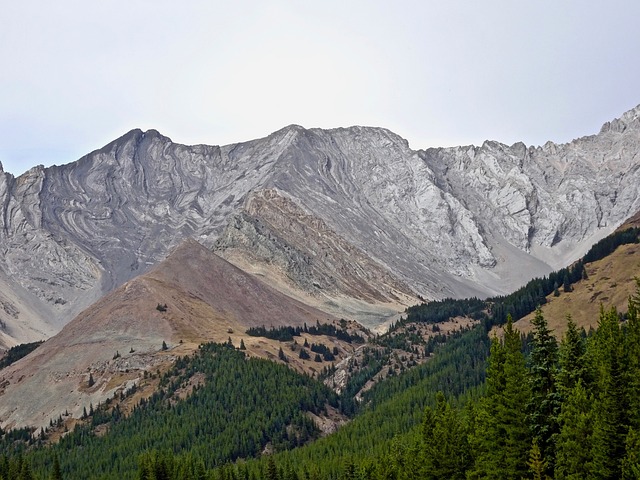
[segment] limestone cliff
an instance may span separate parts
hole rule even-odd
[[[561,145],[548,143],[539,148],[490,142],[475,146],[413,151],[405,140],[383,128],[356,127],[326,130],[289,126],[262,139],[225,146],[182,146],[154,131],[135,130],[72,164],[47,168],[37,167],[17,178],[0,171],[0,284],[0,341],[4,344],[49,336],[96,299],[159,262],[187,236],[227,252],[238,264],[262,266],[264,275],[279,270],[290,287],[300,294],[323,295],[325,304],[338,297],[336,315],[347,298],[356,300],[355,306],[408,302],[415,293],[427,298],[469,295],[489,295],[508,291],[532,277],[565,265],[639,209],[640,107],[606,123],[598,134]]]

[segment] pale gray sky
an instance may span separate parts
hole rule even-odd
[[[32,166],[70,163],[134,128],[153,128],[181,143],[227,144],[262,137],[288,124],[326,128],[355,125],[383,126],[408,139],[412,148],[482,143],[486,139],[539,145],[548,140],[563,142],[597,132],[601,124],[640,104],[640,4],[637,0],[600,2],[591,0],[415,1],[302,1],[88,0],[0,0],[0,159],[6,170],[18,175]]]

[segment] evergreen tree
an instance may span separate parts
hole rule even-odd
[[[561,342],[558,354],[558,361],[559,365],[557,377],[557,388],[562,398],[569,394],[573,388],[577,385],[578,381],[582,381],[583,386],[590,384],[585,355],[586,349],[585,343],[571,315],[567,315],[567,330]]]
[[[63,478],[60,465],[58,456],[56,455],[55,454],[54,459],[53,466],[51,476],[51,480],[62,480]]]
[[[35,480],[35,477],[32,470],[30,465],[27,461],[23,461],[21,467],[19,475],[14,478],[17,478],[17,480]]]
[[[286,363],[287,361],[288,363],[288,359],[285,354],[282,348],[280,346],[278,354],[278,358],[282,361]]]
[[[578,383],[569,390],[565,392],[561,412],[559,416],[560,431],[556,441],[556,461],[554,477],[558,479],[572,479],[577,480],[586,478],[590,475],[591,446],[593,429],[592,420],[592,399],[583,385],[582,380],[578,380]]]
[[[341,480],[356,480],[357,478],[355,469],[355,465],[351,459],[348,459],[345,463],[343,470],[343,473],[341,477]]]
[[[464,479],[466,470],[471,466],[472,460],[469,449],[467,423],[460,417],[460,412],[450,406],[441,391],[436,396],[436,404],[435,409],[428,407],[425,411],[422,424],[422,436],[424,452],[424,472],[421,477],[427,479]]]
[[[561,405],[561,400],[556,388],[556,381],[558,350],[556,341],[549,328],[539,306],[532,321],[534,328],[531,344],[530,369],[529,374],[532,394],[526,407],[529,413],[529,423],[536,447],[540,450],[545,468],[545,474],[552,475],[555,462],[555,436],[559,433],[558,417]]]
[[[527,464],[533,476],[533,480],[543,480],[546,478],[550,478],[545,475],[546,466],[545,468],[545,463],[542,458],[542,454],[535,438],[530,452],[529,460]]]
[[[626,415],[627,411],[627,401],[624,383],[626,379],[624,368],[626,361],[618,314],[615,308],[605,312],[602,308],[598,329],[595,334],[593,347],[598,377],[595,399],[593,405],[594,414],[593,418],[592,457],[590,464],[592,475],[598,478],[609,479],[617,479],[621,477],[621,461],[625,455],[625,442],[628,426]]]
[[[633,296],[629,297],[626,327],[625,345],[624,350],[627,356],[627,370],[626,377],[624,381],[627,386],[628,391],[627,395],[629,406],[629,425],[636,431],[640,431],[640,278],[635,277],[636,290]]]
[[[277,467],[273,458],[274,457],[269,457],[269,459],[267,463],[266,480],[279,480],[279,476]]]
[[[475,456],[475,464],[467,476],[473,479],[487,478],[491,479],[520,478],[528,475],[527,461],[532,440],[528,426],[525,407],[530,397],[528,374],[521,349],[522,345],[519,333],[513,327],[512,320],[509,315],[504,331],[504,340],[493,339],[487,372],[487,395],[480,403],[475,420],[474,431],[471,436],[471,442]]]

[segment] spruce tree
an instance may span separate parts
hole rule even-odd
[[[616,308],[607,311],[601,310],[601,315],[598,327],[594,337],[593,350],[597,371],[598,378],[595,398],[593,405],[593,430],[590,468],[592,473],[597,478],[610,479],[617,479],[621,477],[621,463],[626,451],[625,441],[628,428],[628,405],[625,388],[626,373],[625,368],[627,360],[622,339],[622,332],[619,325],[619,318]]]
[[[631,427],[628,432],[626,440],[626,452],[621,464],[622,474],[622,478],[625,480],[636,480],[640,478],[640,433]]]
[[[539,306],[532,321],[534,328],[531,344],[530,371],[531,396],[527,405],[529,416],[528,420],[535,443],[539,449],[545,466],[545,475],[552,475],[555,461],[555,436],[559,433],[558,417],[561,405],[561,400],[556,388],[557,361],[558,355],[557,343],[549,328]]]
[[[559,416],[560,431],[556,440],[556,461],[554,473],[554,477],[558,479],[578,479],[587,478],[590,472],[591,446],[593,429],[592,420],[592,404],[593,400],[583,385],[582,380],[578,380],[578,383],[569,390],[565,392],[561,412]]]
[[[282,348],[280,346],[278,354],[278,358],[282,361],[286,363],[288,362],[288,359],[285,354]]]
[[[56,454],[54,457],[54,461],[51,476],[51,480],[62,480],[63,478],[60,465],[58,456]]]
[[[627,386],[628,391],[627,395],[629,404],[629,421],[630,427],[640,432],[640,279],[635,277],[636,289],[634,296],[629,297],[626,327],[625,345],[624,349],[627,355],[627,370],[625,382]]]
[[[557,377],[557,388],[562,398],[569,394],[573,388],[577,385],[578,381],[582,381],[584,387],[590,383],[585,355],[586,349],[585,342],[577,328],[577,326],[570,315],[567,315],[567,330],[561,342],[558,354],[558,361],[559,365]]]
[[[545,463],[542,458],[542,454],[540,449],[535,439],[534,439],[530,453],[529,460],[527,464],[534,480],[543,480],[547,478],[545,474]]]
[[[279,476],[277,467],[273,458],[274,457],[270,457],[267,463],[266,480],[279,480]]]
[[[441,391],[436,396],[436,408],[427,407],[422,421],[422,435],[424,454],[423,478],[432,479],[446,478],[463,480],[466,476],[466,471],[472,464],[468,440],[468,428],[459,411],[451,407]]]
[[[532,438],[529,430],[525,408],[531,396],[525,360],[521,350],[522,346],[520,335],[513,327],[511,316],[508,317],[504,332],[504,338],[502,342],[495,338],[492,342],[487,373],[487,395],[481,402],[476,414],[474,430],[470,438],[476,461],[466,477],[473,479],[488,478],[492,479],[513,478],[521,478],[527,476],[529,470],[527,464]]]

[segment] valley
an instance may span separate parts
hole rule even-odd
[[[568,337],[582,336],[580,348],[620,357],[631,379],[637,366],[635,329],[640,252],[638,240],[640,113],[639,107],[604,125],[599,133],[564,145],[533,147],[486,142],[482,145],[412,151],[406,141],[386,129],[365,127],[326,130],[289,126],[262,139],[225,146],[180,146],[157,132],[135,130],[72,164],[31,170],[18,178],[4,172],[0,179],[0,196],[4,197],[0,247],[0,343],[8,355],[0,373],[0,477],[33,466],[32,477],[46,478],[55,465],[69,478],[161,478],[217,478],[389,478],[446,478],[428,469],[438,454],[427,429],[473,439],[477,443],[453,446],[469,453],[465,464],[453,466],[447,478],[483,478],[495,460],[482,445],[491,433],[493,412],[488,399],[504,386],[495,384],[498,358],[511,359],[521,387],[520,411],[545,392],[532,383],[536,370],[527,370],[543,340],[561,353],[551,359],[566,402],[582,393],[565,377],[579,367],[562,363]],[[518,475],[533,473],[535,458],[547,458],[569,471],[572,467],[525,418],[516,463]],[[634,409],[616,420],[622,430],[615,463],[597,466],[617,476],[635,467]],[[605,362],[584,382],[595,403],[618,401],[598,393],[610,365]],[[602,433],[596,425],[587,435],[595,458]],[[632,399],[636,386],[631,381],[623,394]],[[589,410],[592,419],[606,421],[600,412]],[[479,415],[470,421],[465,404]]]

